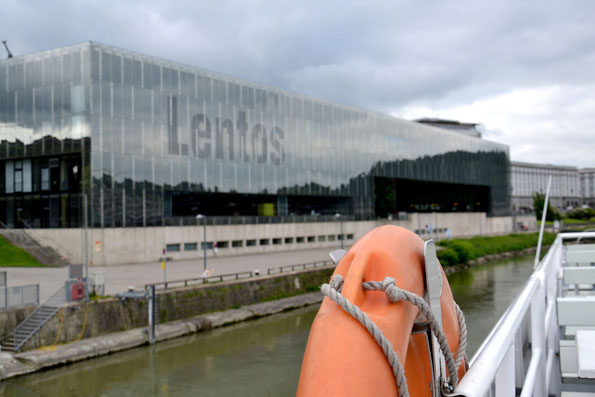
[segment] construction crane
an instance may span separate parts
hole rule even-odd
[[[13,56],[9,49],[7,45],[7,41],[5,40],[3,40],[2,43],[4,46],[8,55],[7,59],[8,58],[12,58]]]

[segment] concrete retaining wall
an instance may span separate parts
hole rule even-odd
[[[178,226],[173,227],[118,228],[89,229],[88,246],[89,258],[95,266],[136,263],[158,262],[163,255],[161,250],[169,244],[179,245],[179,252],[167,252],[166,256],[179,260],[201,258],[203,254],[199,247],[203,237],[202,226]],[[339,246],[340,222],[320,222],[318,223],[298,223],[207,226],[207,241],[226,243],[227,249],[220,244],[218,255],[237,255]],[[386,224],[394,224],[418,232],[423,239],[436,238],[444,238],[446,229],[450,229],[452,237],[499,234],[512,232],[514,222],[525,222],[531,230],[537,227],[534,216],[515,217],[487,217],[485,213],[414,213],[408,215],[407,220],[388,220],[344,222],[343,232],[347,237],[346,244],[351,244],[363,235],[374,228]],[[43,245],[51,246],[57,251],[68,258],[71,263],[84,263],[84,234],[82,229],[35,229],[28,232]],[[185,249],[185,243],[196,244],[199,249],[189,251]],[[433,229],[432,235],[428,231],[430,224]],[[213,256],[213,251],[208,251],[207,256]],[[234,242],[239,242],[240,246],[234,247]]]
[[[13,308],[5,310],[0,310],[0,338],[2,338],[10,332],[15,329],[17,325],[21,323],[35,308],[34,306],[29,306],[21,308]]]
[[[158,292],[160,323],[189,318],[200,314],[231,309],[260,302],[278,299],[309,292],[319,291],[319,286],[328,281],[335,267],[327,267],[318,269],[252,279],[203,285]],[[71,342],[81,338],[87,338],[135,328],[146,327],[148,323],[148,305],[145,299],[123,301],[113,298],[85,303],[75,303],[65,307],[45,325],[39,333],[26,343],[23,350],[28,350],[57,343]],[[0,331],[2,335],[9,333],[33,308],[23,308],[0,313]]]

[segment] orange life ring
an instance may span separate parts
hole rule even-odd
[[[386,276],[394,278],[398,287],[423,297],[425,286],[424,242],[409,230],[395,226],[382,226],[369,232],[353,245],[337,266],[334,275],[341,275],[344,281],[341,294],[366,313],[376,324],[392,344],[397,355],[404,368],[410,396],[432,396],[432,362],[426,333],[414,333],[413,328],[419,311],[417,307],[407,302],[390,303],[382,291],[363,291],[362,281],[383,280]],[[297,392],[297,396],[397,396],[397,387],[392,369],[378,344],[366,329],[354,318],[329,298],[325,297],[312,325],[303,360]],[[455,304],[446,276],[442,270],[442,291],[441,300],[442,325],[451,353],[458,350],[460,333]],[[465,372],[465,363],[457,370],[460,380]]]

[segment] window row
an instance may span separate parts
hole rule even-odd
[[[354,235],[350,233],[348,234],[312,235],[308,236],[287,237],[267,238],[257,239],[235,240],[229,241],[225,240],[219,241],[210,241],[198,243],[197,242],[175,243],[166,244],[166,252],[196,251],[202,249],[211,250],[216,254],[219,249],[250,247],[275,245],[311,243],[319,242],[332,241],[350,240],[354,240]]]

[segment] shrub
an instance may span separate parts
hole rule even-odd
[[[460,263],[459,258],[457,252],[452,249],[448,248],[437,252],[437,256],[442,266],[445,267],[452,266],[457,264]]]
[[[437,244],[446,248],[437,254],[443,266],[448,266],[465,263],[472,259],[492,254],[517,251],[536,246],[538,241],[538,233],[523,233],[500,236],[486,237],[480,236],[467,239],[462,239],[442,240]],[[544,232],[543,245],[546,246],[552,244],[555,239],[555,234]]]
[[[473,245],[468,241],[462,240],[458,240],[452,242],[449,246],[449,248],[455,251],[458,255],[459,263],[465,263],[472,259],[476,259],[475,251]]]
[[[577,208],[573,210],[566,213],[567,218],[576,219],[590,220],[591,218],[595,216],[595,210],[591,208]]]

